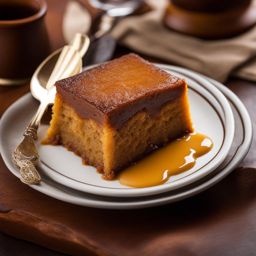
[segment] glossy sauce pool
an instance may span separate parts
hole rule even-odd
[[[127,186],[139,188],[159,185],[165,183],[171,176],[179,174],[188,170],[192,168],[196,163],[197,158],[206,154],[212,149],[213,145],[212,140],[208,137],[202,134],[198,133],[193,133],[188,135],[174,141],[162,148],[157,150],[150,155],[128,168],[122,171],[118,177],[120,183]]]

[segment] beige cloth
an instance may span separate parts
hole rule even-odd
[[[113,29],[112,35],[122,44],[139,53],[158,58],[168,62],[183,66],[211,77],[219,81],[225,81],[231,74],[249,80],[256,81],[256,27],[245,33],[237,37],[231,39],[212,41],[207,41],[192,37],[183,35],[169,30],[162,25],[162,18],[165,7],[166,0],[158,0],[154,10],[143,15],[128,17],[119,22],[117,26]],[[80,15],[70,15],[71,8],[67,7],[67,16],[75,18],[78,22]],[[68,20],[64,18],[66,25],[63,30],[70,30]],[[154,3],[154,1],[149,2]]]

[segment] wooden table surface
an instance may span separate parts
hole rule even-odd
[[[51,251],[45,248],[23,241],[1,234],[0,235],[0,255],[3,256],[12,255],[10,256],[21,255],[64,255],[59,253]],[[48,13],[46,19],[52,46],[53,49],[58,48],[64,44],[61,28],[62,28],[62,17],[66,4],[68,0],[48,0]],[[231,79],[226,83],[227,87],[237,94],[244,103],[249,111],[255,130],[256,122],[256,86],[254,83],[235,79]],[[29,91],[29,84],[17,87],[0,87],[0,117],[10,104]],[[247,156],[240,166],[245,167],[256,168],[256,139],[254,138],[251,148]],[[115,55],[121,55],[119,53],[129,51],[122,47],[118,46]],[[4,166],[2,163],[0,166]]]

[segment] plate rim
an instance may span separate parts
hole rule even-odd
[[[224,127],[225,134],[229,134],[229,136],[224,137],[224,141],[219,153],[214,157],[219,159],[217,163],[215,158],[207,165],[207,171],[203,172],[194,172],[188,176],[174,182],[170,186],[170,183],[166,183],[159,186],[150,187],[142,188],[109,188],[83,184],[79,184],[78,181],[73,180],[72,182],[77,183],[79,187],[70,186],[71,177],[65,177],[56,171],[60,177],[58,179],[54,179],[51,174],[50,178],[63,185],[71,189],[74,189],[78,191],[97,195],[101,196],[118,197],[140,197],[159,194],[162,193],[175,190],[188,185],[204,177],[216,169],[225,159],[232,144],[234,133],[234,120],[233,113],[229,104],[227,100],[222,93],[209,82],[204,78],[200,78],[200,76],[196,74],[192,73],[192,77],[188,78],[194,80],[197,86],[203,86],[204,90],[211,94],[217,102],[218,102],[224,113],[224,119],[226,124]],[[12,104],[3,115],[2,121],[6,120],[5,119],[5,114],[9,113],[8,110],[12,112],[12,106],[15,106],[20,100],[22,101],[23,97]],[[16,170],[14,172],[15,176],[19,177],[19,174],[15,166],[10,166]],[[168,66],[160,65],[164,69],[168,68]],[[85,189],[81,190],[78,188],[85,187]],[[7,162],[8,160],[8,156],[5,156]],[[194,79],[194,74],[196,77]],[[2,134],[0,130],[0,135]]]
[[[252,142],[253,132],[251,119],[249,114],[246,108],[242,102],[232,91],[227,88],[222,84],[212,79],[206,78],[214,82],[230,96],[234,99],[234,105],[239,106],[238,110],[243,112],[242,119],[248,120],[245,123],[246,130],[245,133],[245,138],[242,145],[240,145],[240,150],[236,151],[235,156],[232,160],[228,165],[229,167],[231,162],[235,162],[232,167],[228,168],[226,167],[222,170],[215,176],[215,181],[212,183],[212,179],[208,180],[209,185],[202,189],[198,190],[198,186],[196,191],[194,191],[194,194],[185,195],[181,198],[177,198],[175,201],[183,199],[189,197],[206,189],[213,185],[222,179],[232,171],[237,165],[245,156],[249,150],[250,146]],[[158,204],[154,203],[154,204],[125,206],[126,205],[111,206],[101,205],[93,203],[87,202],[79,202],[79,200],[74,200],[71,196],[71,199],[69,193],[65,198],[65,192],[63,196],[56,195],[56,193],[51,194],[50,192],[46,193],[40,189],[36,189],[41,192],[59,200],[79,205],[92,207],[96,208],[113,209],[125,209],[142,208],[155,206],[172,202],[175,200],[169,199],[168,201],[162,202]],[[52,181],[49,183],[55,183],[60,191],[60,193],[64,193],[59,187],[60,185]],[[5,162],[10,172],[9,164]],[[0,143],[0,151],[2,151],[2,146]],[[186,69],[177,67],[178,68],[186,71]],[[83,197],[83,201],[87,200]],[[2,121],[0,125],[2,127]],[[76,193],[80,193],[77,190]],[[170,66],[173,67],[177,66]],[[0,132],[1,134],[1,127]],[[71,189],[66,189],[69,190]]]

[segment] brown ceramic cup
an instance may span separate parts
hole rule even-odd
[[[45,15],[47,11],[47,6],[45,0],[0,0],[0,85],[16,85],[21,84],[30,78],[36,68],[40,63],[50,52],[50,46],[47,32],[44,20]]]

